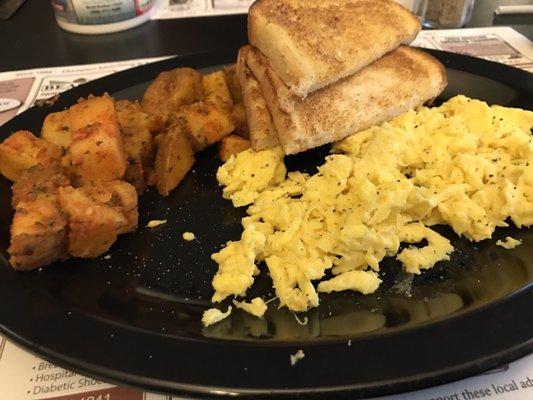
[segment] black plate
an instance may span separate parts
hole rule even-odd
[[[462,378],[530,353],[533,347],[533,321],[530,314],[533,303],[533,231],[513,228],[497,231],[496,238],[510,235],[525,239],[523,244],[510,252],[494,245],[495,240],[473,244],[455,237],[443,228],[457,248],[449,262],[443,262],[414,280],[411,297],[397,292],[397,281],[405,282],[398,265],[390,259],[385,262],[385,283],[379,293],[369,296],[345,293],[323,296],[320,307],[307,313],[308,325],[298,325],[294,315],[271,304],[264,321],[236,312],[228,319],[208,329],[201,328],[200,315],[210,304],[210,281],[217,267],[209,256],[228,240],[240,237],[240,219],[245,212],[223,200],[214,176],[218,164],[215,148],[199,154],[193,171],[170,197],[164,200],[152,191],[140,199],[140,227],[137,233],[122,236],[110,251],[111,259],[82,260],[74,259],[33,272],[15,273],[8,265],[5,252],[11,215],[9,182],[0,181],[0,248],[0,330],[5,336],[29,350],[64,367],[109,381],[142,387],[149,390],[209,397],[234,394],[249,398],[285,396],[353,398],[411,390]],[[493,103],[531,109],[532,79],[528,73],[495,63],[431,50],[447,67],[450,84],[439,101],[461,93]],[[38,132],[45,114],[72,105],[79,97],[107,91],[119,98],[139,98],[147,83],[161,71],[184,65],[201,68],[228,63],[235,59],[235,50],[172,59],[122,72],[65,92],[50,109],[32,108],[2,127],[2,136],[21,128]],[[313,170],[329,149],[321,148],[287,160],[288,168]],[[249,297],[270,293],[270,278],[262,272]],[[169,219],[167,224],[152,230],[143,228],[150,219]],[[301,348],[306,357],[292,368],[288,357]],[[184,243],[180,235],[185,231],[194,231],[198,240]]]

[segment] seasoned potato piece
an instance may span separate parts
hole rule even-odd
[[[10,256],[10,264],[16,270],[24,270],[38,268],[49,264],[57,260],[68,258],[67,247],[67,221],[59,206],[56,195],[49,196],[39,196],[31,200],[21,201],[17,204],[11,227],[11,242],[8,252]]]
[[[23,171],[28,169],[38,164],[45,165],[49,165],[59,161],[61,156],[61,149],[55,145],[44,140],[37,138],[29,131],[17,131],[4,140],[0,145],[0,172],[7,178],[13,181],[17,180]]]
[[[130,184],[121,180],[116,180],[108,182],[89,185],[80,188],[86,195],[97,203],[103,205],[114,207],[121,212],[125,219],[126,223],[119,229],[118,233],[120,234],[134,231],[138,223],[138,208],[137,210],[138,200],[134,187]]]
[[[57,163],[53,165],[36,165],[22,173],[12,186],[13,195],[12,202],[15,212],[11,230],[11,245],[8,251],[11,255],[10,262],[14,269],[30,269],[44,266],[56,260],[66,258],[68,254],[67,249],[67,220],[59,205],[57,194],[58,188],[69,184],[69,180],[60,165]]]
[[[148,187],[156,185],[155,184],[155,166],[146,171],[146,184]]]
[[[123,214],[127,223],[119,230],[119,234],[131,232],[135,231],[138,225],[138,198],[134,187],[126,182],[119,180],[106,183],[106,188],[112,193],[112,197],[111,201],[120,205]]]
[[[194,162],[194,153],[188,138],[179,125],[174,124],[169,127],[168,132],[156,138],[158,148],[156,157],[155,168],[155,184],[159,192],[163,196],[168,196],[170,192],[180,183],[192,166]]]
[[[69,216],[69,231],[68,236],[69,244],[68,249],[70,254],[77,257],[91,258],[96,257],[106,252],[115,241],[119,231],[125,224],[125,219],[121,212],[111,207],[97,204],[80,190],[70,186],[59,189],[59,197],[62,207]]]
[[[202,81],[205,96],[210,99],[214,102],[220,102],[227,105],[229,107],[233,106],[233,101],[230,92],[224,71],[220,70],[203,76]]]
[[[65,110],[65,111],[48,114],[44,120],[41,132],[41,138],[60,147],[65,149],[69,146],[71,141],[70,126],[70,114],[69,110]]]
[[[12,200],[12,204],[14,208],[22,201],[32,201],[41,196],[56,195],[59,187],[70,186],[70,181],[63,168],[58,164],[47,166],[37,165],[23,172],[13,185],[12,188],[13,195]]]
[[[147,187],[147,177],[145,177],[147,173],[140,162],[136,158],[130,157],[128,160],[128,165],[125,173],[123,179],[134,186],[138,195],[142,195]],[[125,141],[125,149],[127,143]]]
[[[99,181],[107,181],[122,178],[126,170],[127,164],[121,139],[115,133],[111,133],[100,124],[96,124],[72,133],[73,140],[66,155],[63,159],[63,164],[71,169],[76,178],[77,183],[81,185]]]
[[[178,68],[173,70],[161,72],[153,82],[149,86],[144,94],[141,104],[144,111],[158,119],[160,124],[165,125],[168,121],[171,115],[178,111],[180,107],[194,102],[203,98],[202,75],[196,71],[190,68]]]
[[[134,187],[123,181],[113,181],[88,185],[80,188],[75,188],[68,186],[59,189],[59,199],[62,207],[69,217],[68,249],[70,254],[77,257],[91,258],[96,257],[106,252],[115,241],[118,234],[133,230],[137,225],[137,197]]]
[[[139,103],[126,100],[116,101],[117,114],[122,133],[124,148],[128,165],[125,172],[124,179],[135,187],[139,195],[143,193],[146,188],[147,174],[148,170],[152,167],[154,161],[155,151],[152,136],[148,127],[148,115],[142,111]]]
[[[144,111],[139,101],[123,100],[116,100],[115,105],[121,127],[128,126],[133,129],[134,128],[143,127],[141,128],[146,129],[152,133],[157,133],[164,127],[158,119]]]
[[[78,103],[70,108],[71,124],[71,144],[61,162],[71,170],[76,179],[76,183],[82,185],[98,181],[109,181],[123,177],[127,166],[121,134],[113,99],[107,94],[101,97],[91,97]]]
[[[125,130],[129,132],[140,129],[151,131],[157,131],[154,127],[153,122],[149,114],[145,112],[138,101],[124,100],[115,100],[115,106],[121,130]]]
[[[188,135],[194,151],[199,151],[218,141],[233,131],[235,128],[230,112],[224,108],[216,104],[209,102],[198,102],[191,105],[182,107],[177,117],[177,121],[183,128]]]
[[[251,147],[250,141],[239,136],[235,135],[228,135],[221,140],[219,146],[219,155],[220,159],[224,162],[228,160],[231,155],[235,155]]]
[[[83,129],[96,123],[102,124],[111,128],[118,125],[115,107],[114,99],[106,93],[101,96],[95,96],[91,95],[86,99],[80,99],[77,104],[74,105],[69,108],[70,124],[70,128],[71,132]]]
[[[243,103],[239,103],[234,105],[232,109],[232,119],[234,123],[235,127],[235,133],[244,138],[249,139],[249,130],[246,113],[245,107]]]
[[[224,67],[224,71],[226,76],[226,80],[228,84],[232,99],[234,104],[239,103],[243,101],[242,93],[239,81],[236,74],[236,64],[231,64],[233,65]]]

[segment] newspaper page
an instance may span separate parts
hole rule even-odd
[[[255,0],[158,0],[156,12],[152,15],[152,19],[159,19],[180,18],[208,16],[212,15],[243,14],[247,13],[249,8]],[[394,0],[409,9],[413,10],[417,0]]]
[[[33,69],[0,73],[0,126],[6,122],[14,116],[32,106],[36,102],[44,100],[80,84],[129,68],[166,58],[169,56],[106,63],[60,67]],[[412,44],[416,46],[443,50],[471,55],[502,63],[533,72],[533,44],[529,39],[509,27],[491,27],[487,28],[453,29],[422,31]],[[226,0],[226,5],[239,3],[244,0]]]
[[[168,19],[194,17],[214,16],[218,15],[241,14],[247,13],[248,9],[254,0],[159,0],[155,11],[151,19]]]
[[[487,28],[478,28],[443,30],[433,30],[421,31],[418,36],[412,44],[414,46],[437,49],[474,56],[502,63],[533,72],[533,45],[530,40],[513,29],[509,27],[491,27]]]
[[[159,57],[126,61],[74,66],[34,69],[0,73],[0,126],[19,113],[32,106],[35,102],[47,99],[58,93],[94,79],[129,68],[163,59],[168,57]],[[412,44],[420,47],[437,49],[467,54],[507,64],[533,73],[533,44],[529,39],[509,27],[491,27],[450,30],[440,30],[422,31]],[[238,4],[242,0],[235,0]],[[227,5],[233,1],[228,0]]]
[[[147,393],[135,389],[120,387],[70,372],[38,358],[0,337],[0,399],[23,400],[179,400],[179,398]],[[0,125],[37,102],[45,100],[75,86],[118,71],[166,58],[166,57],[96,64],[35,69],[0,73]],[[450,384],[410,393],[380,398],[380,400],[470,400],[490,397],[500,400],[520,400],[533,398],[533,354],[494,371]],[[510,28],[498,28],[423,31],[415,41],[416,45],[470,54],[509,64],[531,71],[533,66],[533,47],[529,40]],[[220,2],[239,5],[239,0]]]
[[[117,62],[71,66],[34,69],[0,73],[0,126],[14,116],[30,107],[39,101],[43,101],[71,88],[98,78],[133,67],[164,59],[169,57],[151,58]]]
[[[208,16],[236,14],[242,14],[247,13],[250,6],[255,0],[158,0],[157,6],[155,11],[151,18],[154,19],[166,19]],[[415,4],[415,0],[395,0],[406,7],[412,10]]]
[[[179,397],[173,397],[156,394],[146,393],[141,390],[117,386],[113,385],[63,369],[30,354],[4,339],[0,339],[0,399],[13,400],[171,400],[186,400]],[[470,400],[491,398],[499,400],[521,400],[533,398],[533,354],[509,365],[505,365],[495,370],[471,378],[440,386],[414,392],[377,398],[372,400]]]

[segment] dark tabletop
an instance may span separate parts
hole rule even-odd
[[[0,71],[16,70],[40,67],[68,65],[113,61],[178,54],[188,54],[224,48],[236,48],[246,42],[246,15],[150,21],[143,25],[124,32],[104,35],[79,35],[66,32],[59,28],[54,19],[52,8],[47,0],[27,0],[26,4],[9,20],[0,22]],[[533,25],[525,25],[529,20],[522,17],[493,19],[493,11],[498,4],[531,4],[531,0],[477,0],[472,19],[468,26],[489,26],[493,24],[511,24],[514,28],[531,39],[533,36]]]

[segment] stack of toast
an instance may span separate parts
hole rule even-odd
[[[376,124],[380,124],[410,109],[421,105],[437,97],[447,84],[445,69],[436,59],[420,50],[406,46],[416,37],[421,28],[418,19],[409,11],[397,3],[387,0],[258,0],[251,6],[248,17],[248,36],[250,45],[240,48],[237,63],[237,74],[242,90],[250,132],[252,148],[257,151],[280,145],[286,154],[293,154],[336,141]]]

